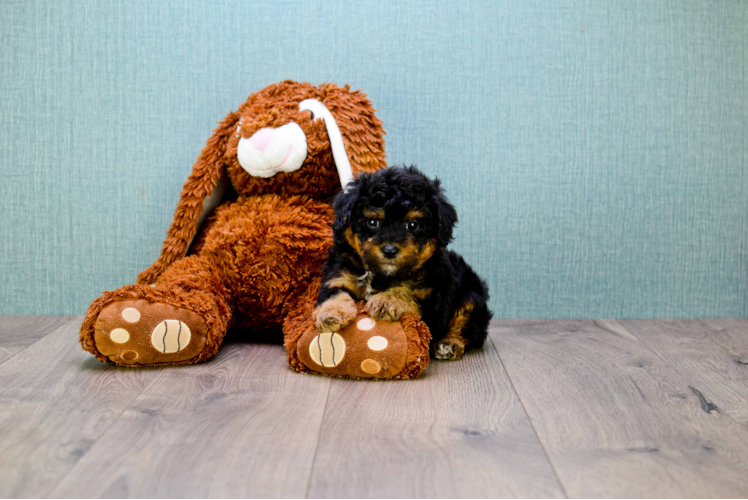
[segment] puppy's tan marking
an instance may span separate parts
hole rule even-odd
[[[405,221],[410,221],[418,219],[421,219],[425,217],[424,213],[418,210],[412,210],[407,213],[405,217]]]
[[[357,296],[360,296],[359,279],[354,274],[347,270],[343,270],[340,275],[331,279],[327,283],[328,288],[342,288],[352,293]]]
[[[437,344],[436,351],[436,358],[444,360],[459,360],[463,355],[468,341],[462,336],[462,330],[469,320],[474,307],[473,303],[465,303],[456,310],[450,321],[448,334]]]
[[[381,252],[381,245],[374,243],[371,239],[367,239],[362,243],[360,243],[363,254],[370,256],[375,256],[379,258],[383,258],[383,254]]]
[[[321,332],[336,332],[353,322],[358,312],[356,305],[352,298],[346,292],[340,292],[318,306],[313,312],[313,318],[316,328]]]
[[[431,296],[432,292],[433,292],[433,288],[422,288],[418,286],[415,286],[412,290],[415,297],[419,300],[424,300]]]
[[[360,276],[357,276],[353,273],[347,270],[342,270],[340,275],[331,279],[327,283],[328,288],[338,288],[345,289],[358,299],[364,299],[370,297],[374,293],[371,287],[371,275],[367,272]]]
[[[419,300],[424,300],[430,297],[433,292],[433,288],[425,288],[422,283],[417,281],[404,281],[398,287],[406,289],[411,296]],[[364,279],[370,275],[365,275],[358,278],[360,285],[360,289],[364,292],[363,297],[367,300],[371,299],[375,294],[380,293],[371,287],[371,279]]]
[[[418,255],[418,263],[415,268],[416,269],[420,268],[431,258],[438,248],[438,244],[436,240],[433,239],[428,241],[420,251]]]
[[[420,249],[417,243],[411,239],[409,239],[400,247],[399,259],[405,263],[412,263],[417,260]]]
[[[361,242],[358,237],[353,231],[352,227],[348,226],[345,231],[345,238],[348,243],[354,250],[360,258],[362,255],[362,246]]]
[[[368,208],[363,210],[363,214],[366,218],[377,219],[384,219],[385,217],[385,211],[382,209],[368,209]]]
[[[367,301],[365,307],[370,316],[377,319],[387,321],[397,321],[405,314],[421,314],[420,308],[415,299],[413,292],[409,287],[401,285],[389,289],[374,295]]]

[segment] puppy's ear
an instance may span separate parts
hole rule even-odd
[[[436,215],[437,222],[436,237],[441,246],[446,246],[452,241],[454,228],[458,220],[457,212],[453,205],[449,202],[440,186],[440,182],[437,178],[432,185],[435,194],[432,199],[433,209]]]
[[[345,241],[345,231],[351,223],[351,218],[359,195],[360,183],[359,179],[355,179],[349,183],[345,189],[337,194],[333,201],[333,206],[335,213],[335,219],[332,227],[334,244],[339,245]]]

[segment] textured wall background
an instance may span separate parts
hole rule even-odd
[[[129,283],[157,256],[184,180],[215,123],[254,91],[281,79],[351,84],[368,92],[386,126],[390,163],[414,163],[441,177],[462,218],[454,245],[490,282],[493,307],[499,317],[648,317],[745,316],[748,312],[748,175],[746,171],[748,2],[695,0],[606,2],[576,0],[423,2],[409,3],[281,0],[265,3],[237,1],[210,2],[93,0],[61,1],[5,0],[0,7],[0,154],[2,215],[0,222],[0,313],[81,313],[101,291]]]

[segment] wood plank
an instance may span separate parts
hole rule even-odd
[[[685,379],[624,329],[591,321],[558,321],[502,320],[493,324],[491,334],[505,367],[567,493],[572,497],[744,497],[748,495],[748,433],[733,420],[713,408],[697,381]]]
[[[470,353],[458,362],[432,362],[421,378],[411,381],[365,381],[333,380],[308,495],[313,498],[332,497],[536,497],[563,497],[563,492],[493,348],[489,343],[482,351]]]
[[[157,374],[138,370],[118,369],[103,364],[81,349],[77,339],[82,317],[71,317],[68,322],[0,365],[0,497],[44,497],[75,464],[149,382],[157,379]]]
[[[711,328],[710,337],[713,341],[725,349],[733,355],[736,363],[744,366],[748,366],[748,318],[711,318],[698,320]]]
[[[226,344],[213,361],[198,365],[168,369],[168,376],[153,384],[132,403],[102,438],[98,440],[52,493],[53,497],[303,497],[309,480],[320,426],[331,378],[298,374],[288,366],[284,349],[276,345]]]
[[[50,316],[4,315],[0,317],[0,363],[2,363],[41,338],[72,319],[68,316]]]
[[[685,378],[694,382],[704,396],[716,405],[718,409],[735,420],[748,431],[748,319],[702,320],[690,319],[688,320],[619,320],[618,324],[633,334],[641,342],[660,357]]]

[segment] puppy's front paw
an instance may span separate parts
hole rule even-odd
[[[356,305],[352,298],[345,293],[341,293],[329,299],[317,307],[313,313],[313,318],[317,329],[321,332],[336,332],[350,324],[355,318],[358,312]]]
[[[371,297],[365,306],[366,311],[372,318],[385,321],[398,321],[405,313],[414,313],[418,314],[417,308],[407,302],[389,296],[385,293],[380,293]]]
[[[462,340],[455,338],[445,338],[438,342],[435,349],[435,358],[441,360],[458,360],[464,355],[465,345]]]

